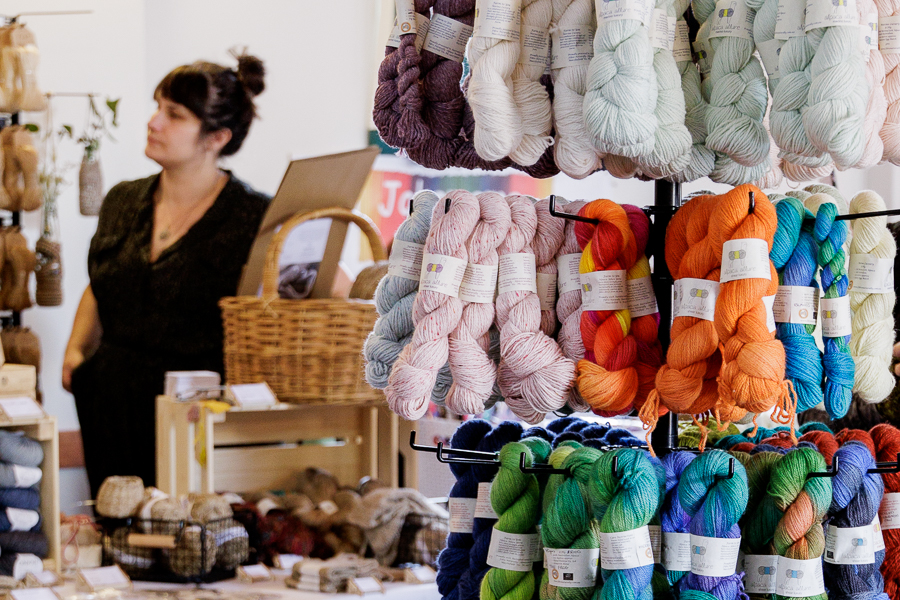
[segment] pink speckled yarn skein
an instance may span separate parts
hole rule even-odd
[[[557,253],[565,238],[565,220],[551,215],[549,211],[549,199],[539,200],[535,205],[537,217],[537,229],[533,245],[536,263],[536,270],[540,279],[540,274],[551,275],[555,284],[558,273],[558,266],[556,260]],[[541,331],[545,334],[552,337],[555,335],[557,326],[556,303],[555,296],[548,310],[541,310]],[[557,198],[557,203],[562,199]]]

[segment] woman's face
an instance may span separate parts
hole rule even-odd
[[[203,157],[208,151],[201,135],[201,120],[183,105],[157,95],[156,99],[158,107],[148,123],[148,134],[145,155],[165,168],[170,168],[192,162]]]

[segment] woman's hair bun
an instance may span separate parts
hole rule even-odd
[[[254,56],[243,53],[234,55],[238,62],[237,73],[238,78],[244,87],[251,96],[256,96],[263,92],[265,88],[265,68],[262,60]]]

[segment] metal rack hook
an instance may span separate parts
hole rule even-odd
[[[733,478],[735,474],[735,458],[731,457],[729,461],[729,467],[727,475],[715,475],[714,478],[715,481],[722,481],[729,480]]]
[[[453,458],[444,455],[443,442],[438,442],[437,447],[437,460],[442,463],[449,464],[458,463],[458,464],[481,465],[499,466],[499,460],[489,460],[470,458]]]
[[[749,203],[748,214],[753,214],[755,211],[755,194],[753,191],[749,191]]]
[[[412,197],[409,202],[409,214],[410,216],[413,214],[414,210],[414,200]]]
[[[443,450],[445,454],[453,454],[463,456],[467,456],[471,458],[496,458],[497,454],[494,453],[471,450],[448,448],[444,448]],[[438,453],[438,447],[425,446],[416,444],[416,431],[414,430],[410,432],[410,447],[416,451],[421,452]]]
[[[556,197],[555,195],[551,195],[549,199],[550,200],[549,209],[550,214],[555,217],[586,223],[596,225],[598,225],[600,221],[596,219],[585,217],[578,215],[561,212],[556,211],[555,205]]]
[[[614,456],[613,459],[611,471],[613,477],[617,479],[620,479],[620,475],[618,472],[618,456]]]
[[[451,203],[451,198],[448,196],[445,200],[445,213],[446,215],[449,211],[449,210]]]
[[[900,473],[900,453],[898,453],[896,462],[886,462],[876,463],[876,468],[867,470],[867,473],[872,474],[877,474]]]
[[[526,457],[525,453],[521,453],[520,456],[519,469],[524,474],[557,474],[570,476],[571,474],[570,469],[556,469],[550,465],[538,464],[533,464],[531,468],[526,466]]]
[[[882,216],[893,216],[900,215],[900,209],[888,209],[890,210],[854,214],[840,215],[835,218],[836,221],[847,220],[853,220],[863,218]]]
[[[833,459],[831,469],[824,472],[815,472],[807,474],[807,479],[819,477],[832,478],[836,476],[839,472],[839,457],[835,456]]]

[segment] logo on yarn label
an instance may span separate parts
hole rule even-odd
[[[476,498],[471,498],[451,497],[448,502],[449,522],[449,533],[462,533],[471,534],[473,530],[475,516]]]
[[[779,65],[780,53],[785,41],[777,39],[773,39],[760,43],[757,47],[767,74],[770,79],[776,78],[780,78]]]
[[[598,27],[605,22],[621,20],[635,20],[639,21],[646,26],[649,26],[653,8],[655,3],[648,0],[595,0]]]
[[[34,554],[26,553],[21,553],[16,555],[12,574],[14,578],[20,581],[24,579],[29,574],[37,575],[43,571],[43,560]]]
[[[878,23],[878,46],[880,51],[884,54],[895,54],[900,53],[900,15],[895,16],[881,17]]]
[[[692,45],[694,52],[697,56],[697,60],[701,75],[708,75],[711,71],[713,60],[713,52],[710,44],[708,38],[704,37],[705,38],[698,38]]]
[[[856,5],[856,0],[806,0],[806,13],[804,31],[808,32],[814,29],[839,26],[847,26],[858,27],[859,21]]]
[[[431,22],[424,44],[423,49],[458,63],[463,63],[467,43],[473,32],[473,27],[441,14],[435,14]]]
[[[517,253],[499,256],[499,275],[498,292],[502,294],[519,291],[537,293],[536,280],[536,266],[534,254],[528,253]]]
[[[651,543],[651,548],[654,558],[654,564],[662,564],[662,530],[661,526],[655,525],[649,525],[648,527]]]
[[[744,566],[743,564],[745,590],[747,593],[770,594],[776,592],[776,585],[778,558],[777,555],[749,555],[744,555]]]
[[[35,511],[8,507],[5,511],[11,526],[11,531],[29,531],[39,523],[40,519],[39,513]]]
[[[544,547],[544,554],[546,562],[545,568],[548,574],[550,585],[562,588],[590,588],[595,586],[599,578],[598,574],[600,566],[600,548],[578,549],[560,549]]]
[[[551,68],[555,69],[589,64],[593,56],[593,42],[596,26],[592,24],[584,24],[579,26],[558,28],[551,32]]]
[[[673,57],[677,63],[691,60],[691,49],[689,33],[689,28],[687,22],[683,20],[678,20],[675,25],[675,36],[673,42]]]
[[[394,277],[398,277],[415,281],[419,281],[421,276],[422,268],[422,262],[424,251],[424,245],[397,239],[395,239],[392,246],[387,275]]]
[[[816,325],[817,321],[819,298],[819,289],[814,287],[796,286],[779,286],[778,291],[775,297],[774,314],[776,323],[789,323],[811,325]]]
[[[459,291],[459,298],[464,301],[468,302],[489,304],[494,302],[497,287],[498,265],[481,265],[468,262]]]
[[[527,534],[519,534],[503,532],[494,526],[491,533],[491,539],[486,564],[492,567],[520,572],[528,572],[532,570],[534,562],[542,560],[541,552],[542,548],[540,537],[537,533]]]
[[[651,46],[658,49],[665,50],[672,50],[674,46],[675,28],[675,18],[667,16],[666,11],[661,9],[653,8],[649,29],[649,35]]]
[[[30,467],[25,467],[18,465],[12,465],[13,476],[16,486],[20,488],[30,487],[40,482],[42,478],[42,472],[40,468]]]
[[[683,278],[675,281],[674,290],[673,313],[675,317],[692,317],[710,321],[714,321],[715,307],[720,285],[718,282],[703,279]]]
[[[600,532],[601,565],[603,569],[612,570],[624,570],[647,566],[654,564],[654,558],[649,530],[647,525],[637,529],[624,532],[606,533]]]
[[[476,0],[474,31],[474,36],[513,41],[519,41],[520,37],[521,11],[521,0]]]
[[[865,526],[849,528],[841,528],[829,525],[826,530],[824,561],[830,564],[841,565],[851,565],[872,564],[875,560],[875,555],[872,524],[870,524]]]
[[[879,517],[877,513],[872,523],[874,552],[878,552],[886,549],[883,533]]]
[[[850,303],[849,295],[836,298],[820,298],[820,311],[822,323],[822,335],[825,337],[833,338],[851,335],[852,331]]]
[[[663,532],[662,563],[665,568],[670,571],[690,572],[691,568],[691,537],[689,533]]]
[[[551,310],[555,308],[556,303],[557,275],[554,273],[537,273],[536,284],[537,282],[537,293],[540,300],[541,311]]]
[[[894,293],[894,259],[879,258],[868,254],[850,254],[848,274],[849,280],[848,291],[872,294]]]
[[[435,254],[423,253],[419,292],[425,291],[441,293],[453,297],[458,297],[460,287],[466,270],[467,262],[459,258]]]
[[[762,301],[764,305],[766,313],[766,321],[767,327],[770,333],[775,333],[777,328],[774,311],[774,305],[777,297],[773,295],[762,297]]]
[[[628,308],[632,319],[658,313],[658,308],[655,294],[650,276],[646,276],[640,278],[627,280]]]
[[[805,0],[778,0],[778,6],[776,18],[776,27],[774,38],[780,40],[787,40],[793,37],[801,37],[806,35],[804,30],[806,10],[806,4]]]
[[[490,498],[492,482],[480,482],[478,485],[478,492],[476,502],[474,517],[478,518],[495,520],[499,518],[492,506]]]
[[[574,254],[568,254],[557,257],[558,275],[558,291],[560,296],[566,293],[581,290],[581,276],[579,269],[581,257],[579,252]]]
[[[582,273],[580,277],[582,293],[582,306],[584,310],[596,311],[622,310],[628,308],[628,296],[626,282],[626,271],[621,270],[601,271]]]
[[[416,34],[415,46],[417,51],[421,51],[426,40],[430,25],[429,19],[423,15],[415,12]],[[399,24],[395,21],[394,27],[385,46],[399,48],[400,44],[401,33]]]
[[[399,31],[401,35],[409,34],[417,32],[416,13],[414,5],[414,0],[395,0],[396,15]]]
[[[757,278],[771,280],[771,271],[767,241],[757,238],[743,238],[724,241],[722,255],[722,265],[720,277],[720,283],[726,283],[732,281]]]
[[[550,51],[550,37],[549,30],[545,28],[528,25],[524,25],[521,30],[519,64],[531,67],[539,67],[543,69],[546,65],[548,61],[548,55]]]
[[[879,38],[878,33],[878,13],[867,13],[860,25],[860,46],[861,50],[864,54],[866,62],[869,62],[870,51],[878,49]]]
[[[778,560],[778,568],[776,580],[776,594],[780,596],[795,597],[807,597],[820,595],[825,593],[824,581],[821,558],[816,558],[805,560],[791,559],[779,555]]]
[[[728,539],[707,537],[690,534],[690,542],[691,572],[696,575],[715,577],[725,577],[735,574],[740,547],[740,538]]]
[[[882,500],[879,511],[879,516],[882,530],[887,530],[900,529],[900,493],[885,493]]]
[[[749,10],[743,0],[718,0],[714,11],[710,19],[709,38],[726,37],[735,37],[749,40],[753,40],[753,19],[756,13]]]

